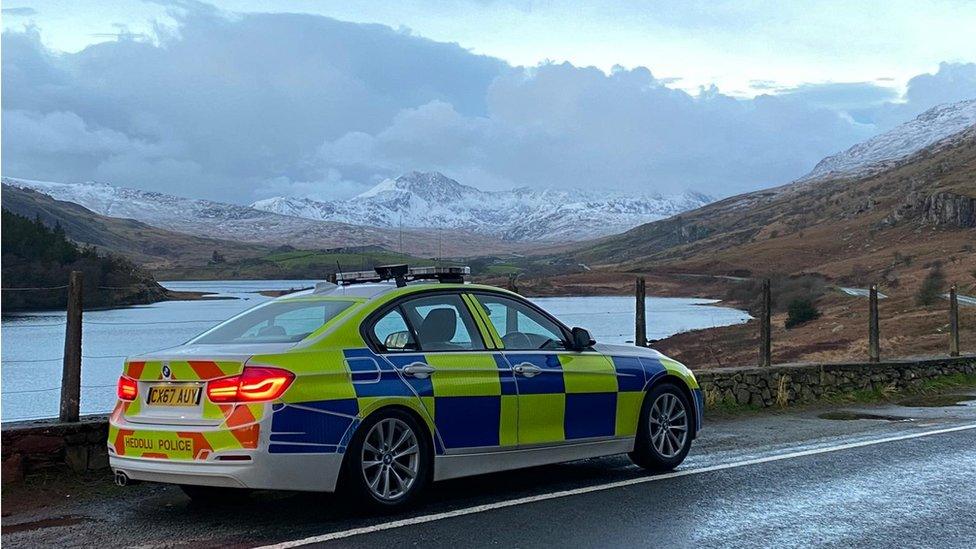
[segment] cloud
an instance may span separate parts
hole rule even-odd
[[[842,83],[815,83],[805,84],[791,88],[779,89],[777,95],[782,98],[789,98],[801,101],[812,106],[821,107],[826,107],[837,110],[855,109],[881,105],[899,99],[899,92],[893,88],[880,86],[871,82],[846,82]]]
[[[894,126],[935,105],[976,98],[976,63],[941,63],[937,72],[917,75],[909,80],[903,102],[892,102],[879,109],[874,119],[879,128],[885,129]]]
[[[3,16],[30,17],[31,16],[37,15],[38,11],[33,8],[29,7],[16,7],[14,8],[4,8],[1,11]]]
[[[132,139],[125,134],[111,129],[90,127],[74,112],[57,111],[45,114],[16,110],[8,111],[4,110],[4,129],[11,141],[11,151],[23,150],[45,155],[80,155],[97,156],[130,152],[141,155],[157,155],[163,152],[158,146]]]
[[[327,169],[309,162],[323,141],[354,131],[381,131],[402,108],[440,99],[469,116],[485,113],[485,89],[505,65],[499,60],[472,54],[458,46],[405,35],[383,26],[345,23],[323,17],[289,14],[254,14],[228,17],[206,7],[190,4],[174,14],[179,24],[175,31],[164,31],[153,41],[124,39],[96,44],[70,55],[45,50],[37,28],[3,32],[3,109],[23,111],[36,118],[58,111],[72,112],[89,127],[115,131],[135,142],[166,143],[182,151],[173,159],[201,166],[197,176],[178,168],[163,191],[244,202],[265,182],[279,176],[296,181],[319,181]],[[33,154],[5,138],[2,151],[9,176],[14,165],[25,178],[40,172],[69,181],[98,177],[98,162],[66,162],[63,169],[31,160],[43,157],[42,133],[24,140],[42,148]],[[116,184],[153,188],[161,176],[114,170]],[[29,131],[27,125],[9,125],[5,116],[3,130]]]
[[[295,181],[283,176],[271,178],[255,189],[254,194],[254,199],[259,199],[280,196],[291,196],[306,197],[321,200],[329,200],[350,198],[368,190],[370,186],[343,178],[342,173],[331,167],[319,179],[311,181]]]
[[[353,132],[320,147],[321,159],[330,165],[369,167],[392,175],[420,165],[447,173],[473,184],[484,186],[589,187],[621,188],[650,193],[696,189],[719,195],[781,183],[799,175],[828,153],[870,135],[870,129],[853,123],[836,112],[791,99],[766,96],[748,102],[732,98],[711,89],[695,96],[663,86],[647,69],[618,70],[609,75],[593,68],[578,68],[566,63],[544,65],[530,69],[513,69],[498,77],[488,92],[489,113],[486,117],[464,116],[445,103],[437,101],[399,112],[389,126],[374,134]]]
[[[694,189],[719,196],[779,184],[803,174],[822,158],[941,102],[976,96],[976,64],[943,64],[936,73],[912,78],[903,98],[885,84],[868,82],[807,84],[787,89],[767,80],[752,83],[770,92],[751,99],[734,98],[711,86],[693,95],[672,87],[674,78],[658,78],[648,69],[615,67],[609,73],[566,63],[521,67],[381,25],[345,23],[324,17],[299,14],[225,14],[204,4],[181,2],[172,7],[176,27],[159,28],[149,40],[121,30],[118,38],[69,54],[46,50],[37,27],[2,34],[3,158],[5,175],[72,181],[97,179],[134,187],[242,203],[279,194],[325,198],[353,195],[382,179],[410,170],[441,170],[463,182],[488,188],[519,186],[623,189],[653,193]]]

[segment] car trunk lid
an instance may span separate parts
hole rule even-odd
[[[136,381],[138,390],[135,400],[121,404],[118,412],[129,422],[162,425],[221,425],[233,412],[237,405],[215,404],[207,398],[207,384],[210,380],[240,374],[248,360],[252,355],[283,352],[295,344],[281,344],[233,345],[189,345],[134,357],[127,360],[122,374]]]

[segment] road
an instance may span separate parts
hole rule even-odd
[[[870,289],[853,288],[843,287],[838,288],[844,293],[851,296],[858,297],[870,297]],[[878,299],[886,299],[888,296],[878,291]]]
[[[976,306],[976,297],[969,296],[960,294],[957,294],[957,300],[960,305],[967,306]],[[949,295],[945,293],[944,297],[949,300]]]
[[[675,473],[649,477],[622,457],[591,460],[436,484],[423,507],[392,516],[373,516],[348,507],[340,498],[324,495],[258,493],[228,508],[205,508],[192,504],[173,488],[148,485],[119,489],[98,484],[40,505],[11,510],[5,489],[2,543],[11,547],[33,545],[185,546],[304,544],[374,547],[414,545],[435,546],[690,546],[703,547],[750,546],[976,547],[976,400],[976,390],[972,396],[911,402],[912,406],[857,406],[841,412],[820,409],[745,416],[710,422],[685,464]]]

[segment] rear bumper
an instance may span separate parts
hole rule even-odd
[[[331,492],[335,490],[342,463],[343,454],[290,454],[276,455],[259,451],[252,454],[252,460],[244,462],[212,460],[183,461],[149,458],[125,457],[110,455],[109,460],[112,471],[123,473],[131,479],[140,481],[207,486],[260,489]]]

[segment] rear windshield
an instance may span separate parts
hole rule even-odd
[[[273,302],[257,307],[231,319],[190,341],[196,344],[270,343],[299,342],[316,330],[354,304],[354,301],[318,300],[314,301],[289,301]]]

